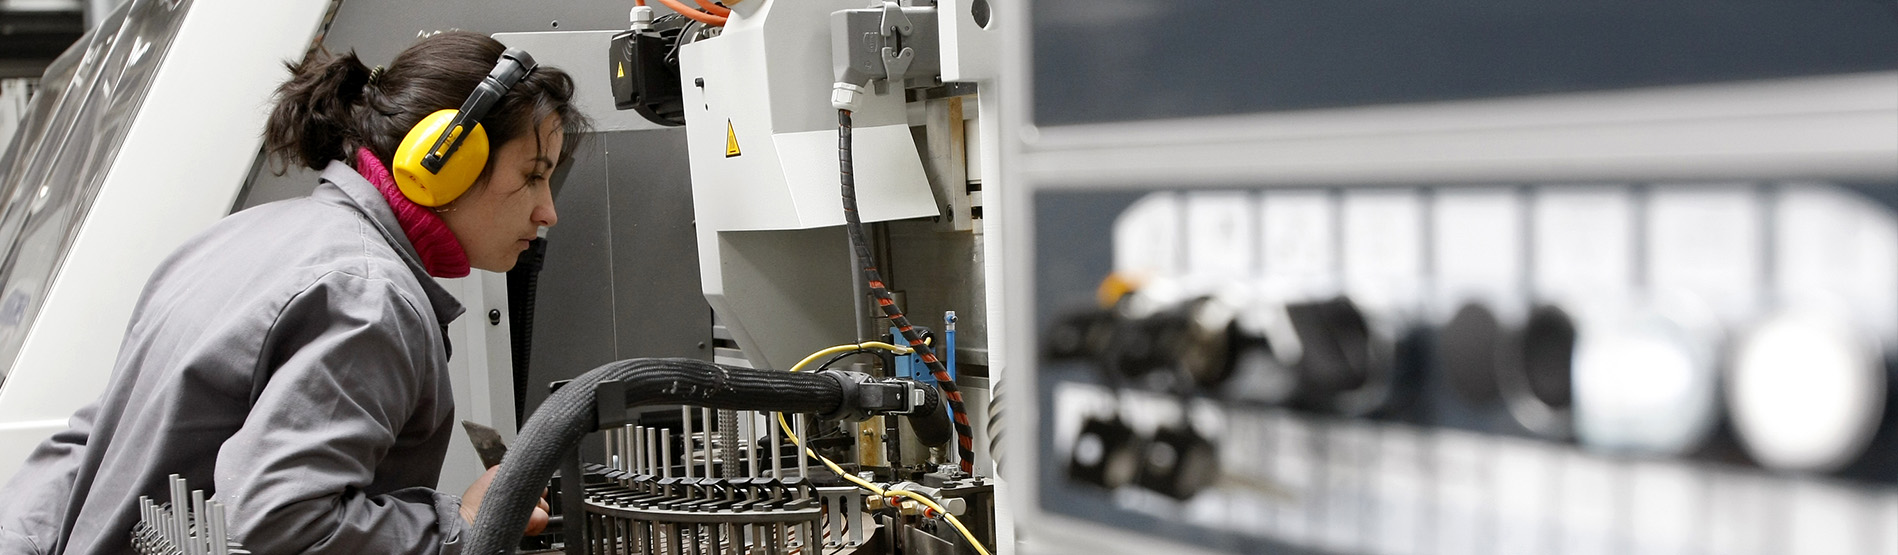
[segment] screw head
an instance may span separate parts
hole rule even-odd
[[[491,325],[498,325],[501,320],[501,312],[497,309],[491,309],[488,313],[488,319]]]

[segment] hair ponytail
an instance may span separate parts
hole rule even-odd
[[[337,56],[315,52],[299,64],[288,64],[292,77],[277,89],[276,100],[264,133],[266,154],[288,166],[294,164],[321,171],[331,160],[354,160],[357,149],[366,147],[386,166],[410,128],[437,110],[457,109],[492,68],[506,47],[491,37],[464,31],[450,31],[427,36],[398,54],[385,71],[373,72],[361,62],[353,51]],[[529,73],[496,103],[482,123],[494,148],[517,137],[534,137],[542,119],[557,116],[568,135],[580,133],[589,128],[589,119],[572,104],[575,87],[570,76],[556,67],[542,66]],[[561,154],[564,159],[572,149],[571,145]]]
[[[337,56],[318,51],[311,53],[302,63],[286,63],[292,77],[277,89],[276,100],[264,132],[264,145],[267,155],[288,167],[293,164],[321,171],[332,159],[348,160],[347,152],[362,143],[357,113],[364,101],[365,87],[371,82],[372,70],[362,63],[353,51]]]

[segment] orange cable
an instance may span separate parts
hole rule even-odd
[[[730,14],[730,10],[709,0],[695,0],[697,4],[712,15],[723,17],[728,17]]]
[[[726,18],[721,16],[704,13],[698,10],[687,7],[678,0],[658,0],[663,4],[681,15],[702,23],[723,27],[726,23]]]

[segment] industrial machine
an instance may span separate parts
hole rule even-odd
[[[941,389],[942,406],[912,407],[950,424],[932,431],[871,412],[838,421],[844,408],[816,420],[782,413],[819,398],[799,395],[735,406],[702,406],[625,414],[640,386],[603,385],[576,433],[605,432],[599,458],[568,458],[561,472],[563,527],[556,539],[570,552],[851,552],[980,553],[996,545],[998,504],[987,428],[989,357],[996,339],[985,324],[990,268],[981,263],[990,243],[979,230],[981,154],[969,144],[993,115],[993,40],[968,10],[953,4],[837,2],[737,2],[657,15],[650,7],[633,7],[630,28],[581,53],[606,56],[612,105],[657,126],[684,126],[684,159],[689,160],[692,255],[673,259],[679,265],[696,257],[700,290],[716,322],[709,352],[702,341],[696,354],[730,366],[774,370],[852,371]],[[562,35],[500,35],[537,51],[562,51]],[[551,430],[538,424],[560,392],[544,403],[522,433]],[[497,485],[515,478],[505,463]],[[545,477],[527,472],[527,489]],[[470,549],[488,549],[485,536]]]
[[[1898,54],[1898,15],[1887,5],[1645,3],[1638,7],[1552,3],[1414,5],[1040,0],[1013,7],[1003,83],[1010,104],[1002,225],[1008,230],[1005,335],[1018,341],[1009,369],[1017,440],[1010,449],[1023,552],[1502,553],[1898,553],[1898,422],[1891,367],[1898,292]]]
[[[576,77],[578,106],[596,123],[556,175],[561,219],[510,275],[479,275],[447,283],[470,310],[451,326],[457,408],[501,437],[452,445],[440,488],[458,492],[492,462],[502,466],[470,547],[477,552],[652,553],[1898,553],[1898,194],[1898,12],[1882,3],[1419,4],[1180,0],[586,0],[540,3],[134,0],[52,67],[0,170],[0,477],[100,389],[141,283],[162,255],[221,215],[308,191],[314,174],[260,164],[256,131],[283,62],[318,47],[386,61],[418,35],[449,28],[482,31]],[[242,549],[221,534],[213,491],[202,508],[178,486],[169,506],[155,498],[133,539],[151,553]],[[549,489],[557,523],[539,537],[515,536],[540,490]]]

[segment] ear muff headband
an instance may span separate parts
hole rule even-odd
[[[420,205],[434,207],[451,202],[472,186],[487,162],[490,144],[480,121],[511,88],[538,66],[533,58],[524,51],[508,47],[503,53],[494,68],[475,89],[458,110],[441,110],[426,117],[411,129],[398,147],[391,164],[394,178],[405,196]]]

